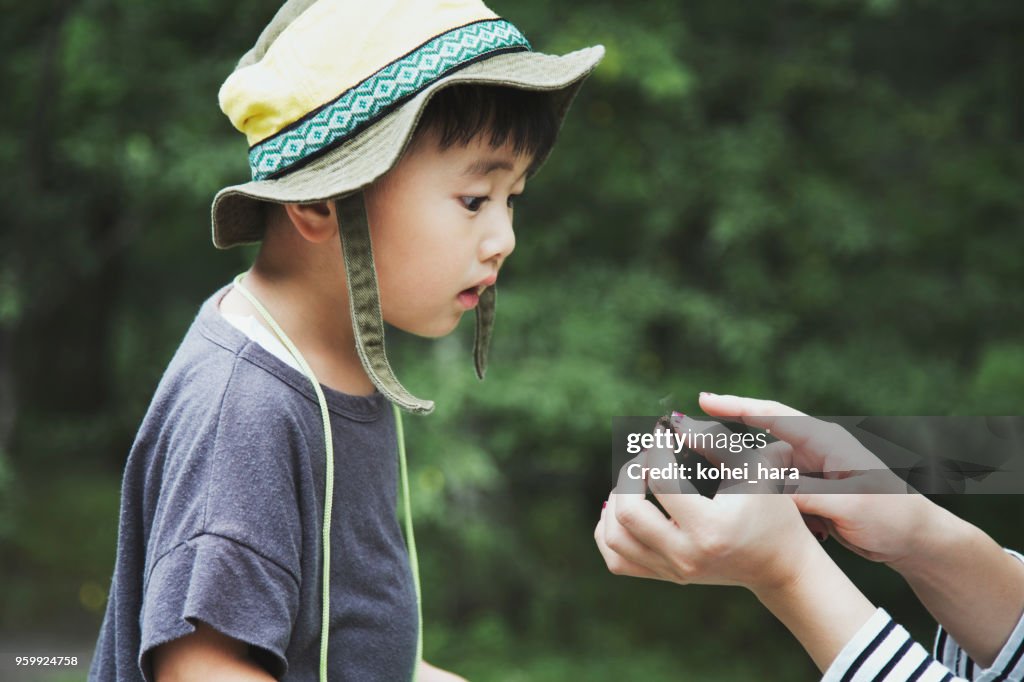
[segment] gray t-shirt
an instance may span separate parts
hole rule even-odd
[[[116,682],[152,679],[151,649],[194,631],[195,619],[250,645],[250,654],[275,677],[286,680],[318,679],[322,604],[322,535],[325,457],[322,417],[310,380],[228,323],[215,306],[231,286],[227,285],[205,301],[162,378],[130,452],[123,479],[116,561],[108,602],[88,679]],[[415,593],[405,543],[396,517],[397,449],[393,411],[383,395],[355,396],[324,387],[334,439],[334,481],[331,541],[329,672],[330,680],[408,680],[413,671],[417,634]]]

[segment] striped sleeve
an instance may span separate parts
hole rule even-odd
[[[844,647],[822,677],[822,682],[871,682],[877,680],[886,680],[890,682],[966,682],[936,660],[919,644],[912,640],[906,629],[896,623],[884,609],[879,608]]]
[[[933,649],[935,658],[964,678],[978,682],[1007,682],[1024,680],[1024,615],[1022,615],[991,666],[987,668],[980,667],[967,655],[956,641],[939,625]],[[1007,548],[1008,553],[1024,563],[1024,556]]]

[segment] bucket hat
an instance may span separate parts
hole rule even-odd
[[[211,211],[213,244],[221,250],[262,240],[264,204],[334,202],[346,274],[350,312],[358,355],[372,383],[394,404],[413,413],[431,413],[435,403],[413,396],[397,379],[386,356],[378,286],[362,190],[394,166],[410,140],[425,106],[436,91],[462,82],[552,92],[560,125],[580,86],[605,54],[600,44],[557,56],[536,52],[519,29],[476,0],[290,0],[283,5],[220,88],[218,103],[235,128],[247,136],[251,181],[221,189],[214,198]],[[482,292],[476,311],[474,358],[477,377],[483,380],[494,319],[496,293],[493,285]],[[546,159],[539,157],[531,167],[531,177]]]

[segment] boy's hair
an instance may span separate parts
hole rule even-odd
[[[440,148],[444,150],[456,145],[468,145],[477,135],[490,133],[489,144],[494,149],[511,142],[514,154],[529,154],[534,160],[527,174],[535,170],[534,164],[545,157],[555,143],[559,128],[559,118],[556,101],[549,92],[525,90],[511,87],[474,84],[458,84],[440,90],[430,99],[422,113],[409,146],[413,145],[423,132],[434,129],[438,134]]]
[[[442,151],[456,145],[468,145],[477,135],[489,133],[489,145],[496,149],[510,142],[516,155],[528,154],[533,160],[526,174],[531,175],[536,169],[536,164],[547,156],[555,143],[559,129],[558,102],[549,92],[525,90],[511,87],[475,84],[457,84],[440,90],[431,98],[423,111],[407,148],[411,149],[425,132],[432,129],[438,133],[438,142]],[[283,208],[278,204],[268,203],[265,208],[265,229],[274,223],[280,224]]]

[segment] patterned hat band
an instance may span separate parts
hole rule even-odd
[[[456,70],[485,57],[507,52],[532,51],[530,44],[519,30],[509,22],[501,19],[489,19],[469,23],[436,36],[405,55],[395,60],[335,98],[267,139],[252,146],[248,152],[253,181],[273,179],[297,169],[345,141],[425,87]]]

